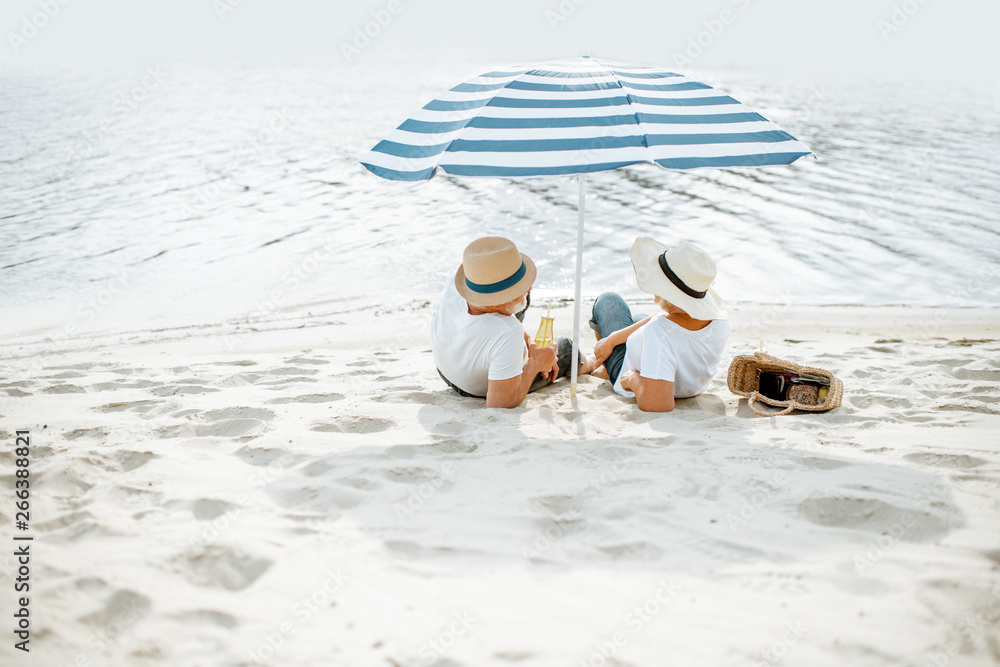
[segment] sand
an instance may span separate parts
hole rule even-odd
[[[488,410],[449,391],[434,372],[427,337],[428,299],[396,307],[279,319],[240,329],[230,326],[121,331],[51,341],[26,335],[0,344],[0,434],[4,497],[0,512],[5,537],[13,530],[14,430],[31,431],[32,534],[31,658],[14,651],[6,621],[0,659],[42,665],[618,665],[994,665],[1000,657],[1000,310],[733,305],[734,332],[724,361],[763,345],[771,354],[833,370],[846,384],[843,407],[828,413],[756,418],[726,387],[723,367],[704,396],[679,401],[671,414],[645,414],[597,378],[584,377],[574,402],[564,381],[529,396],[520,409]],[[6,545],[0,558],[3,618],[12,618],[14,558]],[[569,309],[557,308],[557,333],[566,333]]]

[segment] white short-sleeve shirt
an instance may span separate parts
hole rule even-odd
[[[731,329],[731,323],[727,320],[714,320],[702,329],[694,331],[686,329],[667,319],[666,312],[652,317],[650,321],[631,334],[626,342],[626,354],[614,390],[622,396],[633,397],[633,392],[622,389],[620,381],[624,373],[635,369],[644,378],[674,382],[674,397],[681,398],[694,396],[703,392],[716,372]]]
[[[487,396],[489,380],[505,380],[520,375],[528,359],[524,328],[516,317],[494,313],[470,315],[466,300],[458,293],[453,281],[449,280],[433,315],[431,326],[431,345],[435,365],[448,380],[466,392],[476,396]]]

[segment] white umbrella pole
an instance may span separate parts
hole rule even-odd
[[[585,175],[579,175],[579,182],[578,220],[577,241],[577,254],[573,324],[573,341],[571,362],[571,397],[575,397],[577,390],[577,376],[578,366],[576,361],[579,357],[579,343],[582,283],[582,265],[585,197]]]

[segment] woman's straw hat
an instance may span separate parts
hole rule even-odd
[[[635,240],[630,254],[638,285],[643,291],[660,297],[683,310],[693,318],[702,320],[725,319],[721,298],[710,288],[716,276],[716,264],[708,254],[692,243],[682,242],[670,249],[651,238],[641,237]]]
[[[495,306],[509,302],[527,292],[531,287],[536,277],[536,267],[529,257],[519,252],[515,244],[510,240],[500,237],[483,237],[469,244],[463,253],[463,263],[459,268],[455,277],[455,285],[459,293],[471,304],[484,307]]]

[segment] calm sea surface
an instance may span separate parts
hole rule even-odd
[[[440,176],[417,185],[385,182],[360,167],[358,158],[413,111],[444,90],[499,63],[374,60],[373,56],[356,64],[316,63],[280,66],[160,63],[92,69],[0,73],[0,306],[4,315],[0,333],[6,337],[50,335],[73,323],[82,331],[130,330],[337,313],[343,309],[399,305],[437,293],[459,264],[463,247],[478,235],[499,234],[512,238],[539,266],[538,298],[571,297],[574,271],[577,183],[568,178],[472,180]],[[609,288],[637,295],[627,253],[635,236],[695,241],[719,260],[718,292],[728,301],[811,304],[1000,306],[1000,118],[990,95],[944,82],[836,84],[770,79],[766,74],[716,70],[684,72],[728,92],[795,135],[818,154],[789,167],[684,173],[643,165],[587,177],[584,294],[593,296]]]

